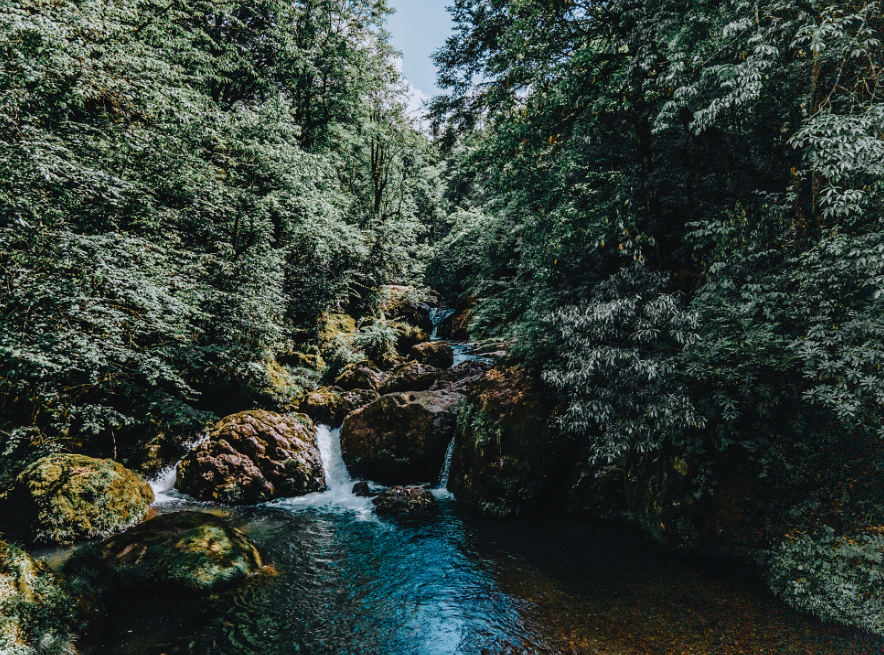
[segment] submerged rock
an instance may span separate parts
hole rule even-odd
[[[381,385],[385,379],[385,375],[371,361],[364,361],[347,365],[335,381],[335,384],[345,390],[363,389],[376,391]]]
[[[251,539],[216,516],[192,510],[157,516],[121,534],[97,543],[91,543],[79,549],[66,564],[66,572],[86,577],[105,592],[125,587],[136,588],[157,588],[206,593],[214,592],[238,583],[262,570],[261,554]]]
[[[442,372],[437,368],[415,361],[411,361],[393,370],[381,386],[378,392],[385,394],[407,391],[422,391],[429,390],[434,384]]]
[[[95,618],[98,613],[98,606],[92,598],[75,594],[64,580],[55,574],[44,564],[19,547],[0,541],[0,653],[15,655],[36,655],[42,653],[76,653],[74,645],[79,632],[88,620]]]
[[[524,369],[514,368],[489,370],[469,391],[457,417],[457,430],[448,487],[459,501],[488,515],[504,517],[523,514],[538,507],[544,498],[564,476],[562,471],[570,453],[568,443],[557,432],[551,423],[555,405],[543,392],[538,382]]]
[[[453,351],[451,347],[447,342],[441,341],[435,341],[418,344],[411,348],[411,357],[416,361],[422,363],[441,369],[445,369],[450,368],[453,364]]]
[[[84,539],[108,536],[144,519],[154,496],[150,486],[136,473],[109,459],[98,459],[76,454],[59,454],[40,459],[20,473],[0,506],[0,518],[3,532],[12,538],[28,542],[51,542],[65,544]]]
[[[445,453],[455,430],[454,406],[462,396],[446,391],[424,391],[389,394],[346,417],[341,433],[341,445],[343,458],[352,474],[387,484],[400,484],[437,479],[445,457]]]
[[[337,426],[341,424],[346,415],[378,399],[379,395],[376,391],[368,389],[356,389],[348,391],[327,387],[322,387],[305,395],[300,401],[298,407],[299,411],[308,415],[314,422],[333,426]]]
[[[325,489],[324,473],[316,441],[315,427],[308,417],[302,414],[287,416],[264,410],[252,410],[226,417],[215,425],[207,440],[188,453],[178,466],[176,489],[200,499],[231,503],[259,503],[278,497],[296,496]]]
[[[397,486],[382,492],[371,501],[375,506],[377,515],[429,515],[435,513],[437,508],[436,500],[432,493],[424,487],[411,487]]]

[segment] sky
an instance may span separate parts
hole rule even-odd
[[[436,71],[430,55],[444,44],[452,29],[451,17],[445,9],[447,5],[453,4],[453,0],[390,0],[389,4],[397,11],[388,19],[387,30],[392,34],[392,45],[402,53],[402,72],[410,84],[413,94],[408,110],[415,110],[423,99],[442,93],[436,85]]]

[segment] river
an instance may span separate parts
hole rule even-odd
[[[225,593],[204,597],[144,591],[121,593],[107,600],[107,615],[79,647],[84,655],[176,655],[180,654],[331,655],[577,654],[644,655],[660,653],[787,653],[840,654],[884,652],[884,640],[856,631],[827,625],[792,611],[772,597],[752,568],[689,559],[661,552],[640,534],[618,526],[554,517],[499,521],[464,512],[444,489],[436,489],[440,512],[434,519],[420,521],[379,519],[367,499],[355,497],[340,454],[338,431],[319,428],[319,440],[329,491],[252,507],[228,507],[195,502],[170,490],[172,475],[156,483],[158,512],[198,509],[222,515],[255,540],[276,573]]]

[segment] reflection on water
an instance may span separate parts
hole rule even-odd
[[[440,513],[429,521],[393,521],[376,518],[368,500],[351,495],[352,483],[340,459],[338,432],[320,428],[319,438],[329,489],[324,493],[247,508],[221,508],[161,490],[159,512],[192,508],[220,512],[257,542],[277,573],[223,594],[200,598],[144,591],[122,594],[108,600],[108,615],[81,646],[83,655],[237,654],[276,655],[303,653],[330,655],[384,654],[421,655],[531,653],[630,655],[661,653],[882,653],[884,641],[859,632],[827,626],[793,612],[772,599],[752,571],[730,565],[700,563],[659,552],[638,534],[601,524],[552,519],[492,521],[464,513],[447,494],[438,493]]]

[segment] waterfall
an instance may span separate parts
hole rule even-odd
[[[431,308],[429,311],[429,317],[433,326],[433,328],[429,339],[432,341],[440,340],[437,334],[438,327],[446,318],[454,313],[454,310],[450,309],[445,309]]]
[[[440,475],[438,484],[438,488],[443,490],[447,488],[449,478],[451,463],[455,445],[454,437],[452,439],[447,448],[444,463]]]

